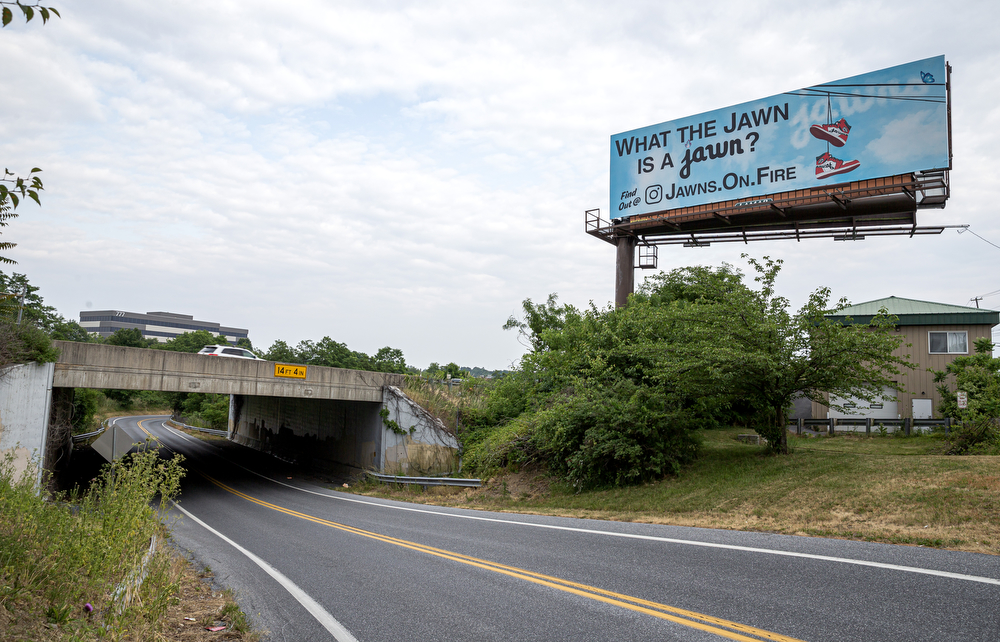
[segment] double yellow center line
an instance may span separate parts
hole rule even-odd
[[[763,640],[778,642],[803,642],[798,639],[715,617],[539,573],[429,546],[349,526],[282,507],[259,499],[237,490],[198,470],[197,473],[223,490],[255,504],[287,515],[346,532],[500,574],[657,618],[740,642],[759,642]],[[139,422],[139,427],[153,439],[163,444]]]
[[[493,572],[647,615],[730,639],[745,642],[759,642],[764,639],[779,642],[803,642],[796,639],[761,629],[682,609],[518,568],[356,528],[289,509],[258,499],[237,490],[199,471],[200,475],[223,490],[260,506],[294,517],[339,530]]]

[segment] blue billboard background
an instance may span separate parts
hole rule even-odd
[[[626,132],[611,137],[611,219],[729,200],[749,200],[775,193],[933,169],[950,168],[945,59],[943,55]]]

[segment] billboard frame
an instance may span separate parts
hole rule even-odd
[[[616,307],[624,306],[634,289],[635,247],[640,246],[681,245],[687,247],[705,247],[712,243],[757,241],[826,238],[837,240],[862,240],[867,236],[913,236],[942,233],[946,228],[963,226],[918,226],[917,210],[944,208],[950,196],[950,172],[953,157],[952,144],[951,65],[945,60],[945,87],[948,167],[821,186],[677,208],[608,220],[601,218],[599,209],[586,210],[585,215],[585,232],[616,246]],[[655,252],[646,252],[654,258],[640,263],[642,268],[656,268]]]

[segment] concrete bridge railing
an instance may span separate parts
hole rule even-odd
[[[275,362],[219,357],[159,350],[57,341],[61,354],[55,368],[52,387],[146,390],[226,394],[381,402],[383,386],[402,386],[403,375],[350,370],[318,366],[307,366],[305,379],[275,376]]]

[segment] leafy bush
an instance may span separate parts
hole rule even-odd
[[[961,421],[953,424],[945,450],[946,454],[959,455],[970,454],[993,455],[1000,454],[1000,420],[977,411],[970,411],[965,413]]]
[[[717,268],[682,268],[653,278],[622,308],[579,310],[551,296],[543,303],[523,302],[524,320],[509,319],[504,327],[518,331],[523,344],[532,350],[522,358],[518,369],[487,390],[484,404],[467,414],[468,432],[460,433],[472,466],[487,471],[506,462],[539,461],[572,483],[585,487],[632,484],[674,473],[695,457],[698,447],[691,430],[739,424],[753,426],[776,452],[787,452],[785,414],[793,399],[801,395],[817,401],[825,390],[841,397],[875,397],[908,362],[892,354],[902,340],[889,331],[894,320],[880,312],[869,324],[840,323],[827,317],[847,304],[842,300],[831,307],[829,288],[818,288],[797,313],[790,312],[788,300],[775,294],[773,285],[782,263],[765,258],[761,263],[751,258],[758,290],[745,285],[741,273],[727,265]]]
[[[499,470],[507,468],[516,469],[522,466],[539,460],[533,436],[537,425],[537,417],[532,414],[524,414],[504,424],[487,429],[483,429],[469,433],[476,439],[463,441],[463,456],[466,467],[480,475],[488,476]]]
[[[169,393],[165,396],[171,401],[171,406],[174,413],[181,416],[184,421],[193,425],[199,425],[218,430],[224,430],[228,427],[229,405],[229,396],[224,394],[200,393]]]
[[[0,368],[14,364],[22,364],[32,362],[43,363],[56,361],[59,356],[59,350],[52,345],[52,339],[42,330],[29,323],[17,324],[10,319],[0,316]]]
[[[941,415],[958,420],[949,439],[947,453],[952,454],[992,454],[1000,449],[1000,362],[1000,358],[992,357],[993,343],[986,337],[975,340],[975,354],[957,357],[942,371],[935,371],[935,381],[942,399],[940,409]],[[958,409],[956,390],[967,392],[967,409]],[[955,391],[945,381],[950,377],[954,377]]]
[[[613,385],[589,388],[567,396],[549,409],[538,413],[535,440],[538,450],[553,470],[583,488],[633,484],[679,472],[681,466],[693,460],[697,453],[698,443],[690,429],[692,425],[686,414],[676,410],[668,396],[659,390],[622,380]]]
[[[74,392],[72,419],[72,425],[75,433],[86,433],[94,421],[94,417],[99,407],[100,401],[102,395],[100,391],[92,389],[82,388],[76,388]]]

